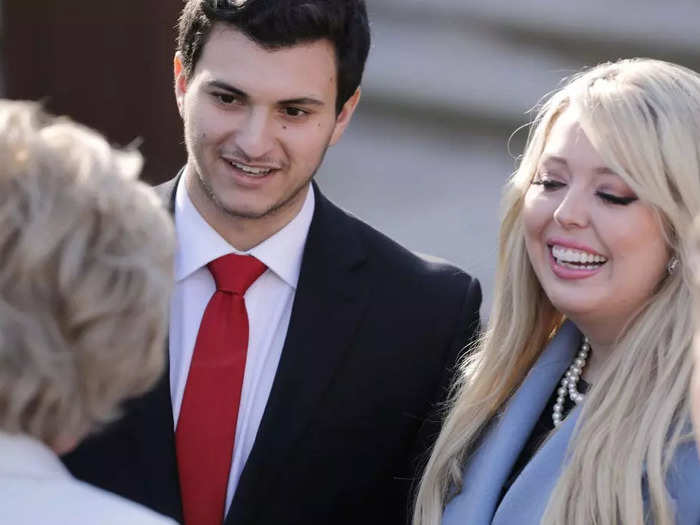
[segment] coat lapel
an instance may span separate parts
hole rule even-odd
[[[176,190],[178,183],[184,172],[184,168],[182,168],[176,177],[158,186],[154,187],[154,190],[160,199],[163,206],[174,218]]]
[[[492,523],[503,485],[554,389],[555,385],[565,371],[578,347],[580,335],[573,323],[567,321],[548,345],[519,388],[508,403],[502,415],[491,424],[478,449],[469,459],[463,477],[463,490],[451,500],[444,513],[443,525],[454,525],[464,523],[479,525]]]
[[[226,523],[255,522],[254,516],[264,506],[267,490],[299,438],[327,388],[344,354],[349,347],[366,306],[367,286],[364,246],[350,223],[351,219],[322,196],[314,184],[316,205],[306,244],[288,332],[279,365],[254,446],[241,476]]]
[[[581,406],[575,406],[560,426],[538,450],[528,463],[505,495],[493,519],[493,525],[507,525],[513,523],[515,519],[524,525],[539,524],[543,515],[555,484],[565,462],[569,442],[572,436],[581,410]]]

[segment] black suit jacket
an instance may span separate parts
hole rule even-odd
[[[436,407],[444,398],[459,354],[478,328],[481,294],[478,282],[453,266],[420,258],[326,200],[314,184],[316,205],[306,244],[287,337],[260,427],[225,521],[226,525],[335,524],[405,524],[408,518],[411,489],[421,463],[439,429]],[[134,500],[182,521],[168,373],[151,393],[127,403],[125,417],[66,457],[65,462],[75,476]],[[177,179],[156,188],[172,210]]]

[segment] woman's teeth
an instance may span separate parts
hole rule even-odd
[[[551,248],[552,254],[558,264],[566,268],[592,270],[598,268],[608,260],[605,257],[585,251],[562,247],[554,244]]]

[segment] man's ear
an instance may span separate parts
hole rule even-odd
[[[183,116],[183,102],[187,87],[187,82],[188,80],[184,69],[183,58],[180,52],[177,52],[174,57],[173,62],[174,86],[176,101],[180,115]]]
[[[354,94],[346,101],[336,119],[335,125],[329,144],[332,145],[336,144],[348,126],[361,97],[361,89],[358,87]]]

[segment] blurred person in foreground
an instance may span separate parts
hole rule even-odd
[[[126,399],[143,393],[154,385],[164,368],[163,345],[167,323],[167,307],[171,286],[174,239],[169,217],[150,188],[136,180],[142,163],[139,153],[113,150],[100,135],[63,117],[55,118],[33,103],[2,100],[0,104],[0,337],[0,522],[15,525],[54,523],[87,524],[168,524],[173,522],[141,506],[72,478],[57,456],[74,448],[82,439],[119,417],[119,405]]]
[[[691,434],[688,392],[693,362],[690,280],[685,246],[693,218],[700,212],[700,75],[680,66],[647,58],[603,64],[577,75],[545,103],[533,124],[521,165],[506,187],[495,298],[488,329],[474,354],[466,361],[449,413],[426,468],[417,495],[414,525],[557,524],[700,524],[700,466]]]
[[[433,409],[445,398],[458,354],[477,329],[481,295],[478,282],[451,265],[419,257],[330,202],[312,180],[328,148],[339,142],[359,102],[361,79],[370,44],[369,22],[363,0],[188,0],[180,17],[178,47],[174,60],[175,99],[183,121],[188,160],[181,173],[157,189],[175,217],[178,242],[175,291],[170,314],[169,375],[152,394],[141,399],[119,425],[78,448],[65,461],[76,476],[140,502],[191,525],[341,524],[375,523],[405,525],[410,507],[410,484],[417,475],[417,458],[426,452],[439,429]]]

